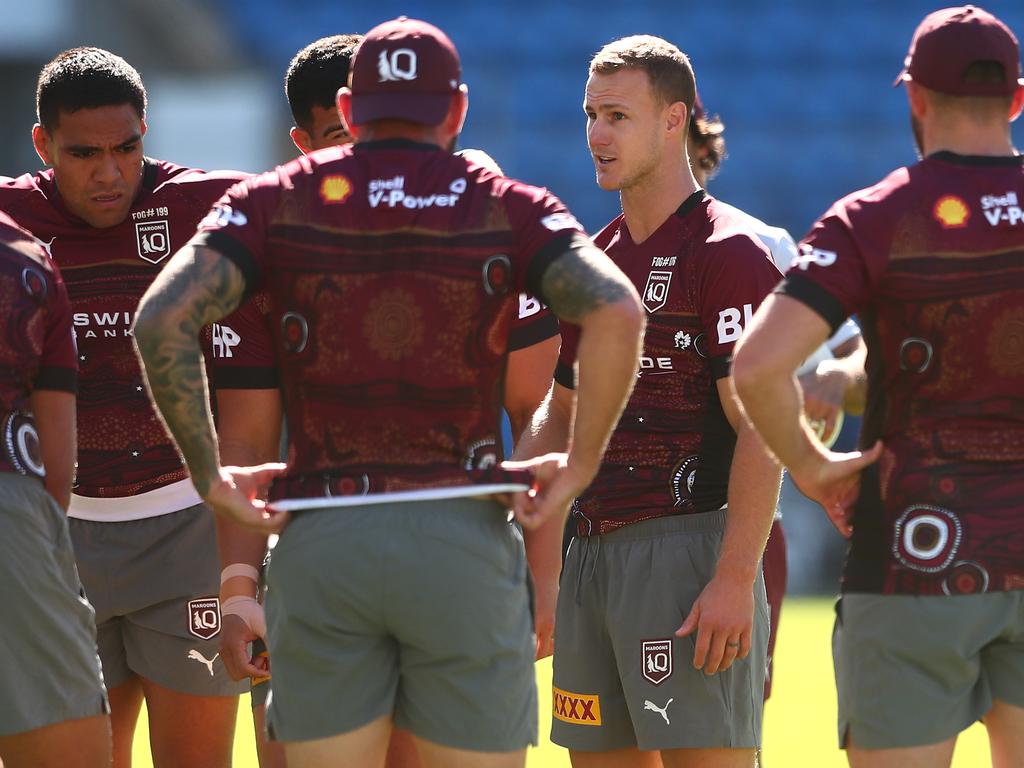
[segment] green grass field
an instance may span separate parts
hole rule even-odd
[[[776,654],[774,691],[766,709],[764,744],[765,765],[771,768],[838,768],[846,765],[843,753],[836,748],[836,703],[831,661],[832,601],[823,599],[789,599],[784,605]],[[528,768],[568,768],[568,753],[546,740],[547,728],[550,719],[550,660],[536,665],[540,704],[541,744],[529,752]],[[975,768],[989,764],[987,741],[983,728],[976,724],[959,739],[953,764],[954,768]],[[234,756],[236,768],[257,768],[253,739],[247,696],[242,698]],[[148,750],[148,735],[143,714],[135,740],[134,763],[135,768],[152,768]]]

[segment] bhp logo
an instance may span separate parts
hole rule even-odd
[[[553,716],[565,722],[583,725],[598,726],[602,724],[599,699],[598,695],[575,694],[553,687]]]

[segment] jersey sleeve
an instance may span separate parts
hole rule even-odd
[[[260,293],[247,300],[231,314],[209,328],[209,345],[208,368],[212,385],[216,389],[276,389],[280,383],[274,345],[269,323],[266,294]]]
[[[559,323],[551,311],[533,295],[522,292],[519,296],[517,316],[512,324],[509,335],[508,346],[509,351],[513,351],[526,348],[547,340],[559,334]]]
[[[205,246],[217,251],[236,265],[245,277],[247,298],[261,289],[267,250],[266,248],[269,225],[279,198],[280,180],[276,172],[272,172],[245,180],[231,187],[200,223],[192,243]]]
[[[837,209],[833,209],[814,225],[800,246],[800,253],[777,292],[801,301],[820,315],[828,324],[833,334],[840,328],[844,321],[867,303],[873,288],[873,278],[862,250],[853,238],[848,225]]]
[[[781,274],[773,263],[767,250],[753,235],[732,234],[719,240],[709,241],[698,284],[697,306],[705,337],[703,352],[709,360],[714,378],[719,379],[729,376],[733,348],[757,307],[779,282]]]
[[[551,262],[566,253],[576,238],[587,240],[583,228],[560,200],[545,189],[530,186],[509,180],[510,186],[505,190],[504,197],[507,211],[515,239],[514,271],[517,291],[530,293],[546,305],[541,288],[541,284],[544,273]]]
[[[77,391],[78,354],[73,330],[71,305],[66,288],[56,265],[52,265],[54,270],[51,274],[52,282],[47,296],[46,315],[46,328],[42,353],[39,362],[39,367],[33,382],[34,389],[63,391],[73,393]]]

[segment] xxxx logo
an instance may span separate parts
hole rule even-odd
[[[599,696],[595,695],[577,694],[564,691],[553,686],[553,716],[565,722],[583,725],[599,726],[602,724],[600,708]]]

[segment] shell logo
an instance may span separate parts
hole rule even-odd
[[[333,175],[324,178],[320,188],[320,194],[325,203],[330,204],[339,204],[344,202],[350,195],[352,191],[352,186],[348,179],[342,175]]]
[[[960,197],[953,195],[945,195],[936,202],[933,213],[936,220],[946,229],[965,227],[970,217],[970,211],[965,201]]]

